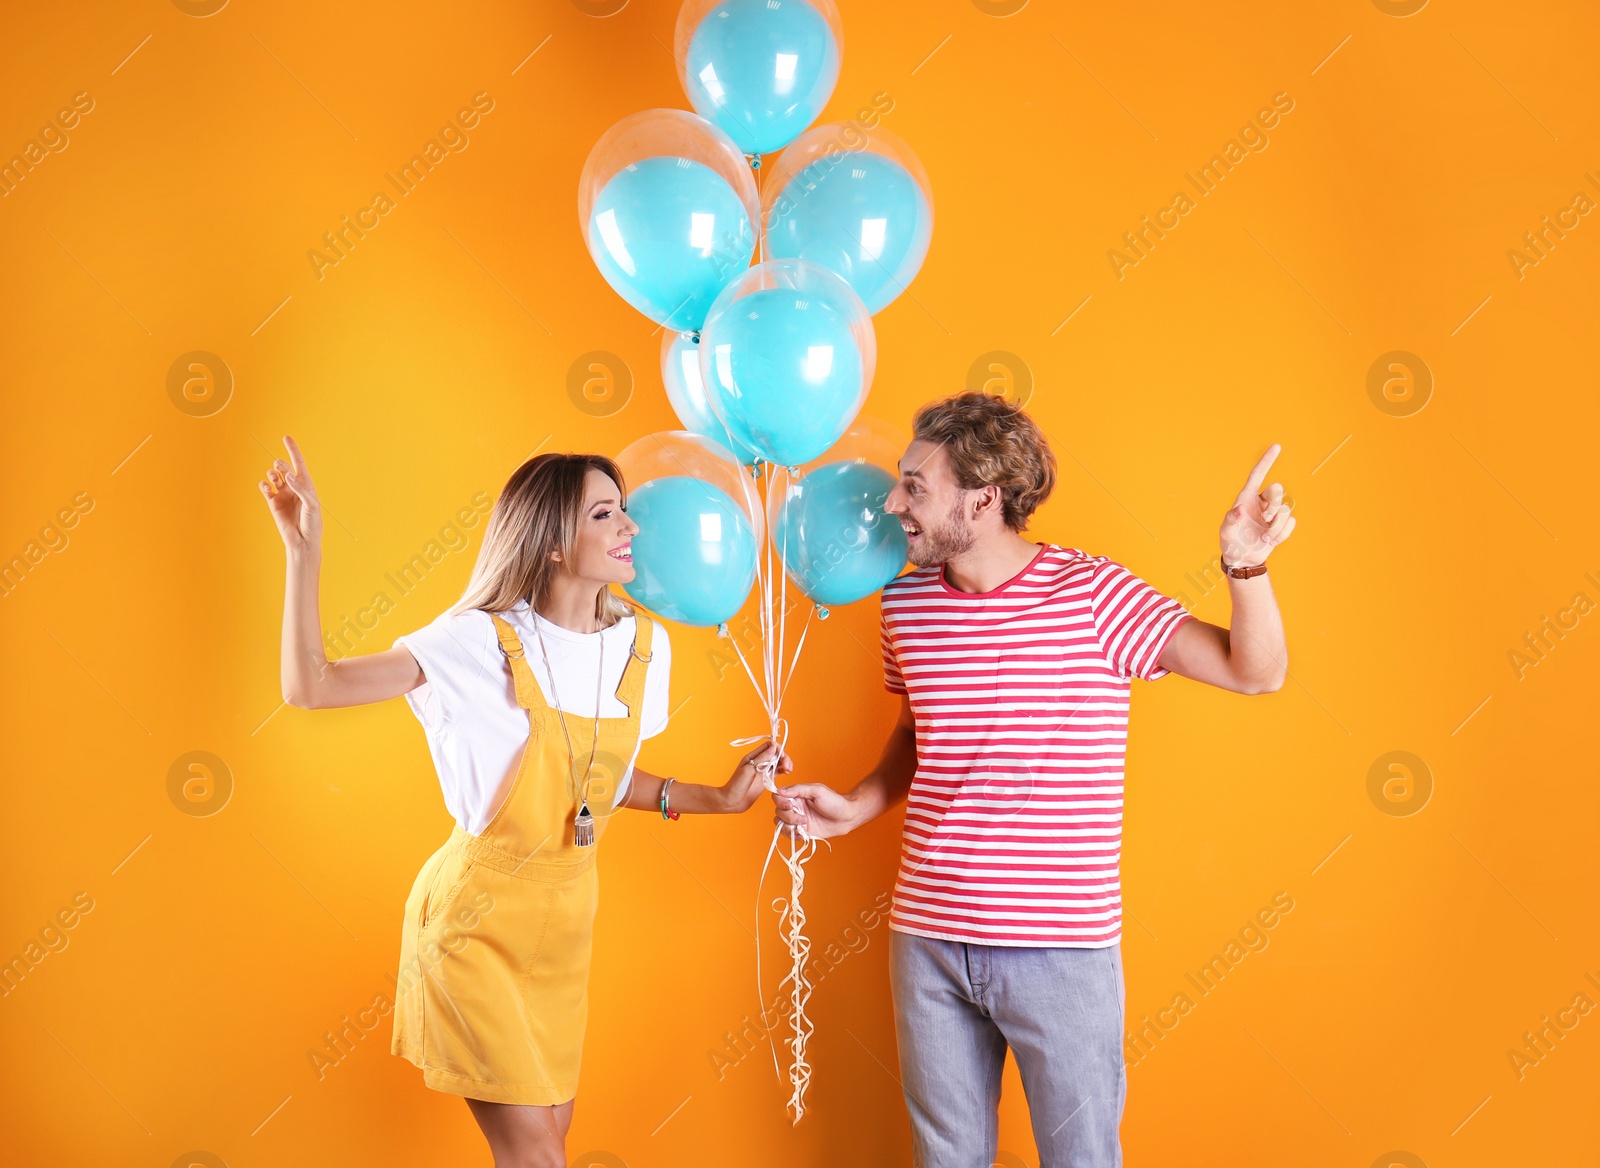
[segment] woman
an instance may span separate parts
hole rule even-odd
[[[392,1049],[421,1068],[428,1087],[465,1097],[499,1165],[564,1164],[587,1010],[587,982],[597,897],[596,842],[615,806],[679,814],[742,812],[763,790],[762,770],[792,771],[792,761],[768,739],[744,757],[721,787],[681,783],[633,768],[639,741],[666,728],[670,648],[666,633],[609,587],[634,579],[630,539],[640,528],[627,516],[623,478],[612,460],[595,454],[545,454],[527,461],[512,475],[492,509],[468,588],[451,610],[385,652],[327,660],[318,611],[321,517],[318,497],[297,444],[284,438],[293,465],[278,458],[260,485],[286,547],[288,561],[281,665],[284,700],[306,709],[352,706],[405,695],[424,728],[456,829],[419,872],[406,904]]]

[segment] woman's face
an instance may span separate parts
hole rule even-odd
[[[620,506],[621,492],[610,477],[598,469],[590,468],[586,475],[584,508],[574,549],[574,562],[569,567],[575,574],[586,579],[611,583],[627,583],[634,579],[636,572],[632,563],[631,538],[640,529]]]

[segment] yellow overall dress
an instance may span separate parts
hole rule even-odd
[[[406,903],[391,1050],[422,1068],[428,1088],[476,1099],[522,1105],[556,1105],[575,1098],[587,1015],[587,991],[598,890],[597,846],[577,847],[573,840],[578,793],[558,712],[545,701],[512,625],[494,615],[501,650],[510,665],[518,704],[528,711],[529,738],[517,772],[499,810],[480,836],[458,827],[419,872]],[[635,639],[615,696],[629,709],[626,718],[599,718],[599,742],[589,800],[598,840],[612,812],[621,761],[631,758],[638,738],[646,669],[651,656],[651,619],[636,609]],[[566,717],[580,783],[594,742],[594,718]]]

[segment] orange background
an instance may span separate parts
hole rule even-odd
[[[1588,216],[1520,277],[1506,253],[1600,176],[1592,7],[1433,2],[1404,18],[1369,3],[1029,6],[1000,18],[965,0],[894,6],[848,2],[843,73],[824,120],[842,120],[887,93],[887,124],[921,155],[937,196],[933,249],[912,290],[876,318],[880,370],[865,411],[905,426],[918,403],[961,387],[980,353],[1008,352],[1061,459],[1060,484],[1031,534],[1111,556],[1225,625],[1224,589],[1197,590],[1222,515],[1258,453],[1274,440],[1300,528],[1271,562],[1288,629],[1292,678],[1279,694],[1247,700],[1177,679],[1136,687],[1126,815],[1126,961],[1130,1028],[1159,1010],[1280,891],[1295,909],[1132,1069],[1123,1133],[1129,1164],[1374,1164],[1483,1165],[1594,1160],[1600,1015],[1589,1015],[1519,1078],[1507,1053],[1600,977],[1594,897],[1595,689],[1600,627],[1592,608],[1519,678],[1509,653],[1578,594],[1600,601],[1593,477],[1595,268],[1600,229]],[[319,1080],[307,1052],[392,985],[405,892],[450,827],[421,734],[404,701],[328,713],[277,707],[283,553],[255,486],[285,431],[301,440],[328,508],[323,620],[354,614],[479,491],[491,494],[534,448],[606,451],[674,424],[659,384],[657,335],[604,284],[580,242],[574,192],[589,145],[628,112],[685,104],[670,57],[675,7],[639,0],[602,19],[569,4],[230,4],[205,19],[153,1],[5,10],[0,158],[19,152],[76,93],[94,108],[0,203],[7,393],[0,557],[16,557],[81,492],[93,505],[0,603],[6,791],[0,957],[19,953],[82,891],[95,906],[0,1004],[9,1161],[167,1166],[197,1148],[230,1165],[490,1162],[468,1110],[388,1052],[388,1018]],[[584,1075],[569,1150],[587,1164],[909,1164],[880,924],[816,989],[810,1114],[791,1131],[765,1047],[718,1077],[711,1055],[757,1006],[752,928],[769,818],[760,810],[735,821],[619,820],[608,835]],[[851,784],[873,764],[896,705],[881,686],[870,600],[814,627],[787,706],[799,777]],[[720,782],[762,717],[747,681],[713,662],[714,633],[674,625],[673,723],[642,755],[647,769]],[[819,951],[893,882],[898,813],[815,859],[805,897]],[[480,91],[494,110],[349,256],[318,279],[305,256]],[[1219,187],[1120,278],[1106,255],[1280,92],[1295,106]],[[359,644],[374,650],[435,617],[464,585],[482,525]],[[620,355],[635,380],[625,408],[602,418],[578,409],[564,387],[573,358],[596,349]],[[168,368],[196,349],[222,358],[236,385],[220,413],[188,417],[167,397]],[[1393,417],[1367,396],[1368,368],[1395,349],[1420,357],[1435,381],[1425,410]],[[235,787],[220,813],[186,816],[167,793],[169,767],[196,749],[222,758]],[[1368,768],[1395,749],[1424,760],[1434,791],[1416,815],[1387,815],[1368,793]],[[1002,1101],[1002,1164],[1037,1163],[1013,1070]]]

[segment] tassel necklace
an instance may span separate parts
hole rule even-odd
[[[575,818],[575,847],[589,847],[595,844],[594,817],[589,809],[587,798],[598,741],[600,717],[600,702],[603,680],[604,637],[602,629],[600,637],[600,658],[597,674],[597,684],[595,708],[595,721],[591,753],[582,784],[579,810]],[[576,780],[575,754],[563,712],[547,648],[543,640],[538,613],[533,612],[533,621],[546,666],[557,711],[568,746],[570,779]]]

